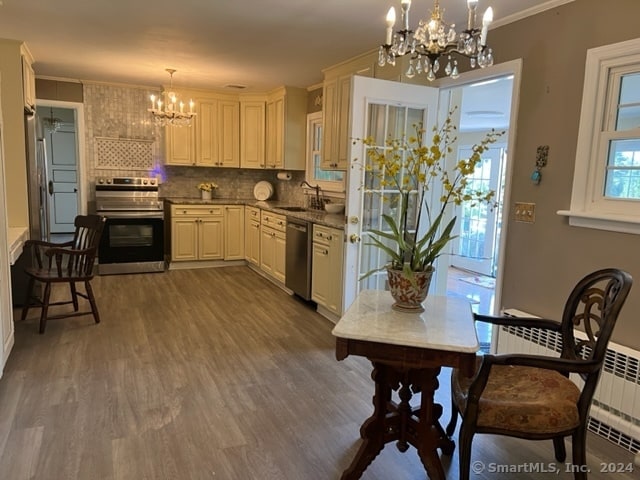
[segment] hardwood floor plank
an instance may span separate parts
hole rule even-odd
[[[296,297],[292,297],[246,267],[174,270],[163,273],[96,277],[93,283],[102,322],[96,326],[90,316],[49,322],[45,335],[37,334],[38,310],[31,311],[28,320],[16,323],[16,342],[0,383],[0,479],[151,480],[319,480],[338,479],[360,446],[359,425],[373,413],[371,364],[359,356],[335,361],[333,325]],[[473,458],[490,463],[553,462],[551,442],[530,442],[480,435],[474,443]],[[414,448],[402,454],[390,443],[366,470],[362,480],[424,480],[427,476]],[[631,461],[631,455],[589,434],[589,463],[594,469],[590,480],[614,478],[598,471],[600,461]],[[442,372],[437,397],[448,415],[448,372]],[[443,460],[448,480],[458,479],[457,454]],[[487,472],[473,477],[479,480],[501,478]],[[517,479],[541,479],[539,474],[520,474]],[[65,297],[67,288],[55,289],[54,296]],[[617,480],[637,478],[636,474],[619,474]],[[563,472],[554,478],[573,478]]]
[[[0,471],[2,471],[2,478],[17,480],[23,480],[35,478],[36,468],[41,448],[43,432],[43,427],[34,427],[30,428],[12,430],[8,437],[8,441],[3,449],[3,453],[0,457]]]

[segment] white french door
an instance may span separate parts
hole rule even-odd
[[[485,204],[472,205],[466,202],[458,210],[457,233],[458,237],[454,241],[452,247],[451,265],[460,268],[492,277],[496,276],[496,252],[500,230],[500,209],[491,207]],[[492,190],[496,192],[498,200],[502,199],[501,193],[503,186],[503,168],[506,151],[506,144],[499,145],[495,144],[482,154],[482,161],[476,168],[475,172],[469,179],[469,190],[487,191]],[[459,146],[457,159],[467,159],[473,154],[471,146]]]
[[[386,289],[386,273],[382,272],[360,281],[362,274],[389,263],[382,250],[367,244],[371,229],[385,230],[381,214],[399,215],[398,208],[399,192],[381,184],[374,173],[367,169],[366,147],[360,142],[356,141],[349,144],[351,164],[347,176],[347,223],[345,230],[347,242],[345,250],[344,310],[349,307],[361,289]],[[437,119],[438,90],[433,88],[355,76],[352,80],[351,111],[351,138],[373,137],[377,148],[385,148],[385,139],[396,138],[413,133],[413,125],[421,123],[429,134]],[[414,201],[413,209],[418,208]]]

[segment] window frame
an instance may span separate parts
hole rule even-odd
[[[319,124],[320,128],[323,128],[323,114],[321,111],[307,114],[307,118],[306,163],[305,180],[312,185],[319,185],[321,190],[325,192],[340,193],[345,194],[345,181],[347,172],[343,171],[343,179],[340,181],[335,181],[317,180],[315,177],[314,152],[321,158],[322,140],[318,141],[319,147],[318,151],[314,149],[314,136],[315,130],[314,126]]]
[[[605,196],[605,185],[609,154],[610,141],[620,139],[640,139],[640,128],[623,131],[615,131],[615,119],[620,91],[620,80],[624,74],[640,72],[640,39],[632,40],[587,50],[584,85],[570,210],[560,210],[557,214],[569,217],[569,224],[575,226],[620,232],[640,234],[640,201],[633,199],[618,199]]]

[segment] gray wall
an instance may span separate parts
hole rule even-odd
[[[491,31],[488,38],[495,51],[496,63],[522,58],[523,66],[512,178],[512,202],[534,202],[536,206],[536,221],[533,225],[513,222],[513,203],[510,207],[504,277],[503,306],[517,308],[543,316],[559,317],[569,292],[578,279],[597,268],[620,267],[630,272],[636,280],[613,335],[614,342],[640,350],[640,327],[636,317],[640,307],[640,256],[637,252],[640,236],[568,226],[568,219],[557,215],[556,210],[569,209],[571,194],[587,49],[635,38],[639,35],[640,2],[636,0],[618,0],[604,4],[599,0],[576,0],[576,1]],[[548,165],[543,169],[542,183],[534,186],[529,177],[535,166],[537,145],[550,145]]]

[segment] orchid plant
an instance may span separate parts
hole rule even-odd
[[[381,188],[399,192],[399,220],[387,214],[381,215],[389,230],[370,230],[372,245],[384,251],[390,259],[390,263],[367,272],[361,279],[386,268],[401,270],[410,281],[415,282],[413,272],[433,271],[433,265],[437,258],[444,253],[444,248],[456,237],[453,232],[457,217],[451,218],[447,223],[443,223],[448,207],[469,202],[473,205],[484,203],[496,207],[494,190],[485,191],[470,189],[470,178],[481,161],[483,153],[504,133],[493,130],[486,134],[482,141],[472,147],[472,155],[467,159],[460,159],[452,169],[446,165],[447,156],[453,152],[453,145],[457,140],[451,111],[442,125],[434,127],[430,145],[425,143],[425,130],[421,124],[414,125],[414,134],[407,136],[387,139],[385,147],[377,147],[373,138],[357,139],[367,147],[366,154],[369,160],[365,168],[377,178]],[[441,185],[442,193],[437,203],[431,204],[427,200],[437,183]],[[417,204],[410,208],[410,197],[415,197]],[[421,224],[427,225],[426,232],[422,234]]]

